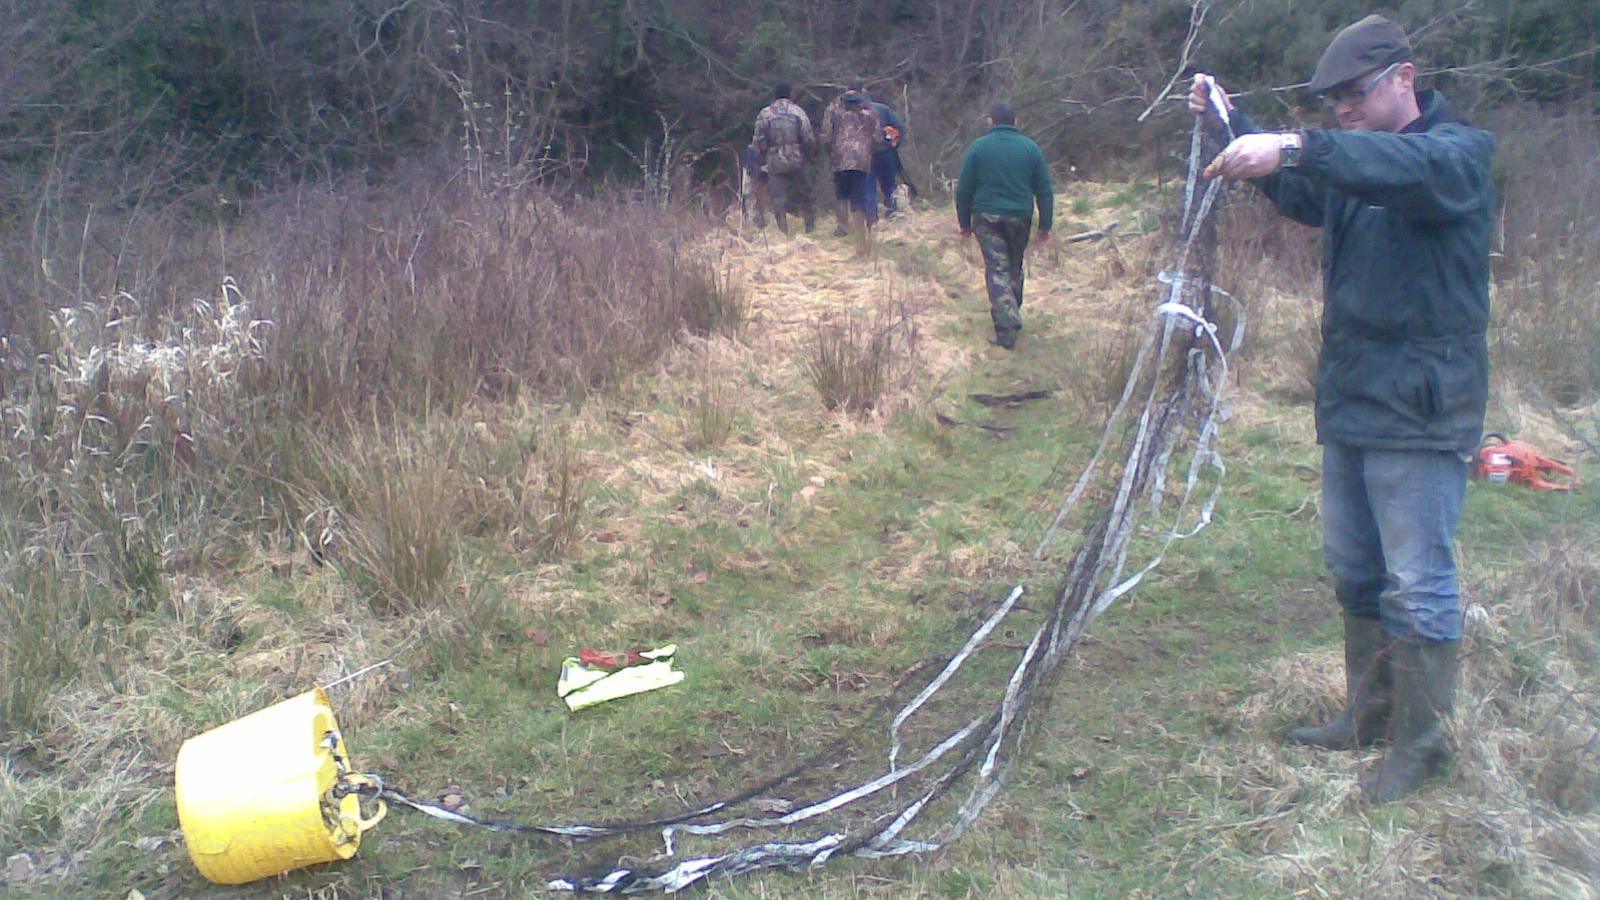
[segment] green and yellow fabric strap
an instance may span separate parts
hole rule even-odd
[[[612,670],[586,665],[574,656],[563,661],[556,691],[573,712],[616,699],[673,685],[683,680],[684,673],[674,668],[675,643],[644,652],[639,655],[650,661],[643,664]]]

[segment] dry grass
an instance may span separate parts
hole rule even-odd
[[[1504,207],[1497,242],[1494,347],[1494,363],[1515,369],[1526,385],[1564,408],[1585,405],[1600,397],[1600,333],[1600,235],[1592,225],[1600,216],[1600,172],[1592,163],[1600,154],[1600,121],[1593,111],[1576,106],[1557,118],[1545,110],[1515,106],[1499,110],[1489,125],[1500,137],[1497,159],[1497,190]]]
[[[705,336],[716,334],[737,335],[745,325],[749,312],[749,302],[744,286],[735,280],[730,268],[718,269],[703,261],[690,261],[684,277],[684,290],[687,326],[695,334]]]
[[[125,291],[110,302],[61,308],[51,315],[37,350],[39,365],[2,400],[10,443],[0,471],[0,528],[5,548],[0,592],[0,642],[0,720],[15,729],[35,728],[51,687],[112,665],[104,656],[125,625],[169,606],[168,569],[209,558],[238,537],[218,533],[208,507],[229,501],[226,489],[214,483],[225,467],[248,457],[248,449],[221,440],[215,450],[198,451],[196,435],[215,427],[248,445],[249,429],[239,411],[238,375],[260,358],[260,346],[250,310],[229,279],[213,301],[195,300],[191,317],[182,323],[153,315]]]
[[[451,410],[473,395],[513,398],[519,390],[586,392],[614,382],[632,367],[650,363],[682,328],[728,328],[737,325],[741,301],[710,263],[687,254],[681,233],[686,230],[682,212],[648,204],[596,204],[565,211],[540,198],[492,198],[446,189],[411,203],[308,198],[293,210],[299,229],[325,235],[310,253],[298,247],[268,246],[262,270],[263,314],[277,322],[278,337],[271,358],[273,384],[315,411],[329,404],[343,410],[351,397],[376,396],[386,404],[412,410],[430,406]]]
[[[658,205],[597,204],[563,212],[541,195],[487,197],[448,186],[434,193],[303,194],[266,203],[242,223],[179,241],[166,219],[85,223],[76,286],[58,282],[65,246],[29,266],[44,273],[18,307],[57,311],[21,320],[0,361],[8,450],[0,475],[8,552],[2,616],[17,626],[0,633],[0,689],[8,724],[33,717],[20,698],[97,666],[102,634],[164,609],[172,576],[228,566],[260,542],[293,541],[316,555],[331,554],[378,605],[413,611],[458,594],[452,513],[462,513],[489,530],[502,524],[519,550],[549,559],[569,545],[577,528],[580,489],[561,439],[496,455],[458,434],[412,435],[416,421],[467,410],[475,397],[497,402],[561,392],[581,396],[649,365],[687,328],[736,330],[744,315],[744,298],[728,274],[684,250],[693,218]],[[76,630],[72,640],[44,639],[60,629]],[[116,231],[110,244],[92,226]]]
[[[716,375],[708,360],[698,384],[698,389],[688,401],[684,429],[687,449],[694,452],[714,450],[727,442],[734,432],[738,417],[737,399],[738,393],[724,378]]]
[[[30,543],[9,519],[0,521],[4,566],[0,571],[0,732],[24,732],[36,730],[46,717],[50,695],[40,687],[68,683],[93,664],[105,646],[107,628],[121,618],[114,593],[98,590],[89,577],[59,552]]]
[[[804,367],[807,378],[828,410],[840,409],[862,415],[869,413],[876,407],[897,367],[896,355],[905,352],[894,325],[883,323],[881,314],[877,323],[868,326],[852,313],[842,321],[830,320],[817,325]]]
[[[1483,589],[1489,602],[1469,608],[1460,687],[1451,735],[1458,752],[1447,786],[1430,788],[1408,805],[1415,825],[1358,809],[1351,795],[1357,771],[1380,752],[1355,755],[1284,748],[1277,737],[1292,720],[1323,718],[1343,704],[1342,660],[1336,650],[1281,658],[1264,668],[1234,714],[1251,737],[1193,758],[1191,773],[1227,787],[1213,813],[1228,807],[1203,827],[1229,834],[1237,850],[1258,855],[1260,877],[1288,892],[1327,891],[1358,884],[1380,895],[1594,897],[1600,891],[1600,685],[1595,666],[1600,536],[1586,528],[1551,535],[1530,560]],[[1366,846],[1353,854],[1352,841]]]
[[[1296,405],[1313,400],[1316,364],[1321,346],[1320,322],[1321,300],[1320,232],[1284,219],[1253,188],[1234,188],[1219,225],[1218,285],[1236,293],[1246,307],[1246,340],[1232,362],[1240,378],[1277,398]]]
[[[464,534],[501,541],[509,552],[543,561],[563,558],[576,538],[582,514],[584,483],[583,463],[567,423],[552,419],[543,409],[525,409],[509,422],[490,424],[491,415],[464,417],[472,423],[459,438],[463,480],[459,504],[463,511],[460,526]]]
[[[115,668],[67,682],[67,688],[37,692],[44,705],[35,727],[23,733],[8,730],[0,759],[0,845],[30,850],[42,881],[31,883],[44,894],[81,867],[90,855],[113,851],[111,842],[125,839],[127,824],[170,802],[171,761],[184,738],[320,683],[328,683],[376,659],[375,647],[402,654],[421,643],[411,624],[379,622],[361,607],[346,603],[343,585],[328,569],[271,560],[244,567],[252,582],[224,592],[206,579],[173,577],[171,620],[140,619],[105,633],[106,658]],[[357,728],[389,701],[391,671],[381,670],[337,690],[341,722]],[[293,617],[258,600],[261,588],[282,589],[292,585],[304,607],[304,617]],[[177,833],[160,830],[139,837],[140,858],[160,859],[178,848]],[[293,581],[265,574],[269,568],[281,568]]]
[[[395,196],[311,197],[258,212],[245,229],[221,234],[222,258],[183,253],[174,235],[131,223],[108,252],[87,233],[75,288],[49,279],[59,259],[31,266],[47,274],[19,307],[57,309],[53,315],[20,319],[0,361],[7,452],[0,464],[0,739],[6,759],[0,790],[0,844],[38,849],[97,845],[109,821],[136,819],[163,791],[154,768],[184,736],[371,661],[363,632],[384,632],[383,646],[437,661],[478,650],[502,628],[506,594],[457,562],[463,540],[488,535],[513,556],[539,563],[566,554],[578,534],[584,489],[577,454],[562,428],[523,413],[501,434],[504,412],[474,423],[471,397],[488,397],[490,409],[539,391],[589,391],[649,363],[701,314],[712,329],[736,330],[743,310],[734,284],[679,250],[685,223],[671,210],[561,212],[546,204],[448,194],[410,205]],[[295,621],[214,587],[271,568],[321,586],[311,619]],[[449,409],[468,421],[447,425],[434,412]],[[119,286],[110,296],[94,296],[100,281]],[[386,615],[377,623],[353,596]]]
[[[324,475],[316,480],[332,489],[312,499],[313,517],[328,523],[306,538],[316,557],[336,564],[347,575],[360,595],[380,613],[415,614],[436,606],[453,584],[460,505],[459,446],[439,431],[385,434],[381,429],[376,436],[355,435],[348,445],[324,449],[319,466]]]

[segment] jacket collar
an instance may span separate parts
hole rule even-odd
[[[1400,130],[1400,134],[1423,133],[1441,124],[1454,123],[1464,123],[1449,106],[1442,94],[1434,89],[1418,93],[1418,104],[1421,112],[1417,118]]]

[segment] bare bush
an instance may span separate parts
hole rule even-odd
[[[410,609],[456,599],[454,516],[459,510],[506,525],[517,550],[545,559],[563,554],[577,527],[582,489],[565,440],[549,435],[503,460],[472,463],[483,487],[473,494],[435,452],[462,457],[462,437],[424,446],[405,436],[418,423],[461,408],[475,397],[583,395],[649,363],[689,326],[692,311],[710,328],[731,329],[743,306],[729,284],[685,251],[694,220],[651,204],[589,204],[562,211],[540,191],[489,197],[461,188],[430,192],[307,193],[268,204],[231,223],[182,227],[166,216],[140,212],[127,219],[87,218],[75,243],[12,242],[4,245],[10,301],[37,311],[0,346],[6,450],[0,457],[6,548],[0,587],[4,619],[4,684],[21,685],[6,720],[30,717],[51,691],[102,662],[110,644],[95,639],[167,608],[173,576],[200,571],[289,536],[343,565],[357,586],[381,608]]]
[[[300,210],[282,210],[302,232],[320,235],[309,251],[278,242],[257,271],[266,311],[279,324],[280,337],[268,355],[275,388],[311,414],[348,409],[352,401],[375,395],[391,407],[414,409],[431,404],[452,408],[473,394],[512,395],[519,391],[589,391],[654,358],[688,322],[689,294],[705,290],[707,276],[683,258],[681,216],[648,204],[595,204],[564,211],[539,198],[493,198],[449,189],[411,203],[343,201],[332,197],[307,198]]]
[[[1593,162],[1600,157],[1600,119],[1576,105],[1561,116],[1534,107],[1512,106],[1496,111],[1487,124],[1498,133],[1497,184],[1503,207],[1494,309],[1493,361],[1520,373],[1522,380],[1562,406],[1580,406],[1600,396],[1600,267],[1600,233],[1594,226],[1600,218],[1600,169]]]
[[[1245,186],[1230,191],[1225,215],[1219,220],[1217,280],[1220,284],[1248,285],[1257,290],[1268,289],[1287,293],[1315,295],[1321,284],[1320,230],[1301,225],[1279,214],[1267,199],[1252,187]]]
[[[1321,300],[1320,230],[1305,227],[1278,214],[1271,204],[1251,187],[1234,191],[1219,224],[1218,284],[1236,295],[1244,305],[1248,319],[1244,343],[1233,359],[1241,378],[1254,375],[1268,392],[1294,402],[1310,402],[1314,392],[1316,366],[1321,346],[1320,322]]]

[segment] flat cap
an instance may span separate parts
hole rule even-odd
[[[1333,39],[1321,57],[1309,86],[1310,92],[1322,94],[1342,84],[1395,63],[1413,59],[1412,47],[1403,29],[1384,17],[1374,14],[1343,28]]]

